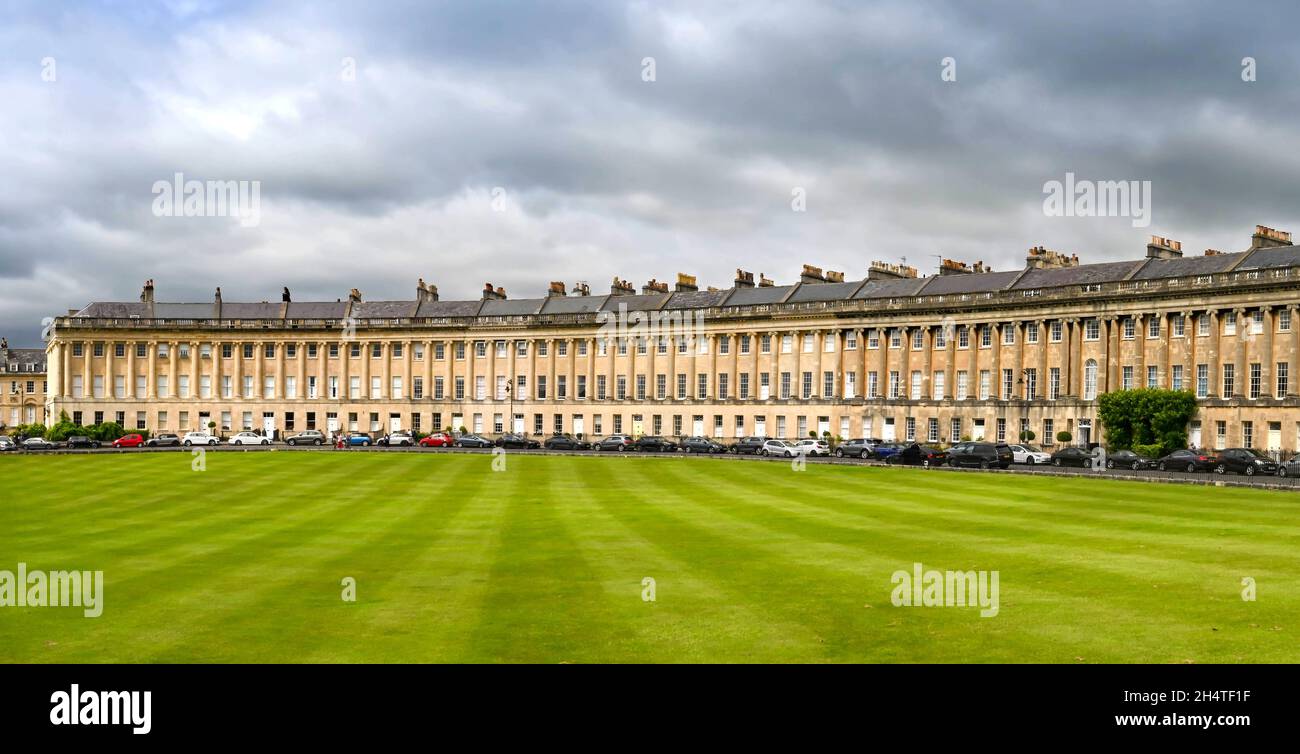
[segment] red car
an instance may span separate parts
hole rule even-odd
[[[144,438],[139,434],[127,434],[113,441],[112,447],[117,448],[126,448],[139,447],[145,444]]]
[[[448,447],[452,445],[453,439],[449,433],[443,432],[435,432],[421,439],[418,444],[423,447]]]

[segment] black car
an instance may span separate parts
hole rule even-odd
[[[467,448],[490,448],[495,445],[492,441],[477,435],[467,434],[456,438],[452,443],[452,447]]]
[[[597,442],[592,446],[594,451],[615,451],[620,452],[625,451],[629,448],[633,441],[630,436],[622,434],[615,434],[604,438]]]
[[[737,454],[747,454],[756,455],[761,451],[768,438],[764,436],[749,436],[740,439],[729,447],[729,452]]]
[[[947,457],[948,465],[954,467],[978,467],[984,469],[995,467],[1006,469],[1010,467],[1013,462],[1013,454],[1009,446],[1004,443],[978,442],[961,442],[949,449]]]
[[[1249,448],[1231,448],[1221,451],[1215,461],[1213,469],[1215,473],[1220,474],[1231,472],[1251,476],[1258,474],[1276,474],[1278,466],[1271,458],[1257,450]]]
[[[101,448],[100,441],[92,439],[86,436],[69,436],[65,442],[65,448]]]
[[[1175,451],[1159,459],[1155,463],[1156,468],[1161,471],[1174,471],[1191,473],[1201,471],[1210,471],[1213,467],[1216,458],[1203,452],[1195,450],[1184,449]]]
[[[177,434],[161,433],[146,441],[145,445],[151,447],[181,446],[182,439]]]
[[[1142,456],[1131,450],[1120,450],[1107,455],[1106,468],[1110,469],[1121,468],[1126,468],[1134,470],[1151,469],[1156,467],[1157,460]]]
[[[1094,461],[1093,454],[1088,450],[1077,447],[1065,447],[1052,454],[1051,459],[1051,464],[1056,467],[1069,467],[1092,468]]]
[[[839,458],[845,457],[866,459],[870,457],[876,441],[865,438],[849,439],[839,445],[835,451],[835,456]]]
[[[543,444],[546,450],[590,450],[592,447],[591,443],[573,437],[568,435],[556,435],[546,439]]]
[[[675,452],[678,448],[677,444],[662,437],[656,436],[647,436],[639,439],[632,443],[629,449],[634,451],[643,452]]]
[[[510,433],[503,435],[494,442],[496,446],[509,449],[537,449],[541,447],[541,442],[527,438],[522,435]]]
[[[690,453],[718,454],[727,452],[727,448],[719,442],[705,437],[690,437],[683,440],[682,447],[685,452]]]
[[[886,464],[905,465],[916,465],[926,468],[943,465],[947,459],[948,455],[945,451],[916,443],[912,443],[886,459]]]

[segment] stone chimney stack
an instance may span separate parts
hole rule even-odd
[[[659,282],[652,278],[647,284],[642,287],[642,295],[648,295],[668,293],[668,284],[665,282]]]
[[[215,291],[213,317],[215,319],[221,319],[222,315],[222,297],[221,288],[217,287]]]
[[[547,297],[562,297],[566,296],[565,285],[562,281],[552,281],[550,284]]]
[[[698,291],[697,279],[696,276],[690,275],[683,273],[678,273],[675,290],[679,292],[693,292]]]
[[[574,286],[571,292],[572,294],[580,296],[590,296],[590,285],[584,282],[577,282]]]
[[[737,268],[736,273],[736,277],[733,285],[737,288],[752,288],[755,286],[753,273]]]
[[[1026,269],[1050,269],[1074,267],[1078,266],[1079,262],[1077,254],[1070,255],[1047,249],[1042,246],[1030,247],[1026,260]]]
[[[1267,226],[1257,225],[1252,238],[1250,250],[1261,248],[1266,248],[1292,245],[1291,232],[1276,230]]]
[[[505,300],[507,297],[504,287],[495,287],[489,282],[485,284],[482,294],[482,300]]]
[[[362,301],[362,295],[358,288],[352,288],[349,293],[349,302],[353,304],[358,303]]]
[[[628,281],[614,277],[611,286],[611,295],[635,295],[635,287]]]
[[[942,257],[939,272],[941,276],[951,275],[972,274],[973,270],[967,263]]]
[[[767,277],[761,271],[759,274],[759,280],[758,287],[775,287],[775,282]]]
[[[154,316],[154,282],[152,278],[145,281],[140,298],[141,302],[145,304],[146,312],[146,317],[152,319]]]
[[[1173,259],[1182,257],[1181,242],[1154,235],[1152,235],[1146,249],[1146,256],[1150,259]]]
[[[868,273],[868,280],[901,279],[909,279],[918,277],[918,270],[914,267],[901,264],[895,264],[878,261],[872,261]]]
[[[845,273],[842,271],[837,271],[827,270],[825,273],[825,278],[827,282],[834,283],[843,283],[845,278]]]
[[[809,283],[813,284],[826,282],[822,269],[818,267],[808,264],[803,264],[800,280],[801,283]]]

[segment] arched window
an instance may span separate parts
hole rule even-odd
[[[1084,373],[1084,400],[1095,400],[1097,396],[1097,363],[1095,359],[1090,359],[1085,362]]]

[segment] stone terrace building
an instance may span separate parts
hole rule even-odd
[[[119,419],[129,428],[181,431],[216,423],[221,433],[249,429],[286,433],[309,429],[384,432],[397,428],[428,431],[461,427],[477,432],[704,435],[727,438],[755,434],[795,438],[810,432],[942,442],[964,437],[1015,440],[1026,427],[1048,446],[1063,429],[1077,442],[1100,441],[1095,398],[1102,392],[1149,385],[1196,391],[1201,411],[1190,429],[1193,445],[1300,449],[1300,408],[1295,371],[1299,365],[1300,250],[1284,232],[1258,226],[1247,251],[1183,256],[1179,242],[1153,236],[1142,259],[1097,264],[1035,246],[1021,270],[997,271],[944,259],[939,275],[919,276],[914,268],[873,262],[864,281],[806,266],[799,284],[781,285],[739,270],[732,288],[699,290],[693,277],[680,275],[674,290],[653,280],[638,291],[616,278],[608,294],[552,282],[547,297],[519,300],[488,284],[478,301],[444,301],[421,279],[414,301],[365,301],[357,290],[337,302],[295,302],[231,303],[174,303],[157,302],[149,280],[138,302],[97,302],[58,318],[48,347],[51,417],[64,409],[81,422]]]
[[[10,348],[7,339],[0,339],[0,391],[3,395],[0,399],[0,428],[14,427],[22,424],[49,423],[48,418],[45,414],[47,402],[46,351],[38,348]]]

